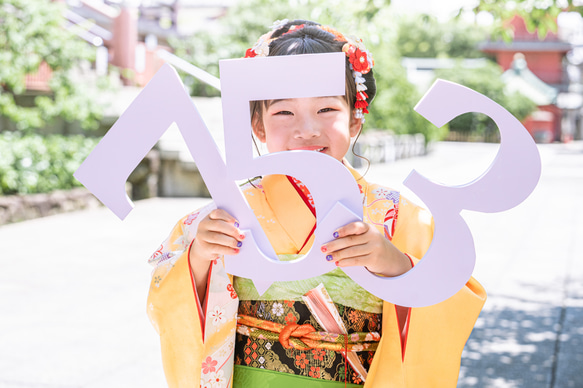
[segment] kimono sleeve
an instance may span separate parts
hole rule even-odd
[[[200,356],[204,347],[203,334],[203,315],[194,285],[188,258],[189,247],[196,234],[198,222],[215,207],[213,203],[196,212],[189,214],[178,222],[169,235],[148,261],[155,266],[152,277],[147,304],[147,312],[152,324],[160,336],[163,365],[166,378],[170,387],[199,386],[200,382],[201,362]]]
[[[402,370],[404,387],[456,387],[458,378],[462,351],[483,306],[486,299],[485,290],[474,278],[470,278],[464,287],[452,297],[438,304],[426,307],[410,309],[405,349],[402,356]],[[402,198],[399,211],[399,217],[392,242],[403,252],[409,254],[415,263],[421,259],[429,247],[433,238],[434,222],[428,211]],[[383,376],[382,368],[377,368],[377,381],[391,380],[389,376]],[[383,338],[390,324],[383,316]],[[383,313],[393,310],[390,303],[385,302]]]
[[[189,263],[189,250],[192,242],[196,235],[198,224],[215,206],[211,204],[197,212],[190,214],[179,221],[170,234],[150,260],[156,267],[153,274],[148,299],[148,314],[153,325],[160,336],[163,365],[168,387],[196,387],[200,386],[227,387],[232,380],[233,371],[234,345],[238,299],[230,278],[226,273],[222,261],[217,259],[211,262],[204,306],[199,301]]]

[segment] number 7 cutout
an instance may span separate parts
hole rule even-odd
[[[257,100],[335,95],[344,95],[344,55],[340,53],[260,58],[221,61],[221,80],[227,159],[225,163],[199,114],[172,67],[165,65],[124,113],[74,175],[107,206],[123,220],[132,206],[123,189],[130,173],[174,121],[177,125],[217,206],[223,208],[238,218],[247,235],[246,243],[238,256],[224,258],[228,273],[253,279],[261,295],[273,281],[296,280],[320,275],[334,268],[317,249],[312,249],[301,259],[291,262],[278,262],[274,252],[252,211],[244,200],[235,180],[257,175],[284,174],[295,176],[305,183],[313,195],[318,222],[313,247],[318,247],[328,240],[333,230],[342,225],[362,218],[362,207],[357,186],[349,172],[333,158],[315,152],[299,151],[276,153],[253,159],[252,151],[249,101]],[[533,141],[518,121],[502,108],[480,94],[458,85],[441,81],[437,83],[418,105],[417,110],[440,126],[461,113],[476,111],[489,114],[499,125],[503,140],[497,157],[485,174],[470,184],[456,188],[433,184],[414,171],[405,183],[424,200],[435,217],[436,233],[429,251],[418,265],[406,274],[395,278],[378,277],[361,268],[344,268],[345,272],[366,289],[381,298],[400,305],[415,307],[437,303],[456,293],[470,277],[475,260],[472,236],[458,212],[464,209],[483,211],[501,211],[516,205],[532,191],[540,174],[540,161]],[[487,194],[496,199],[488,208],[478,203]],[[434,198],[448,197],[458,203],[445,206]],[[447,232],[449,223],[456,232],[455,249],[451,246],[452,232]],[[512,185],[515,195],[498,195],[505,192]],[[517,165],[511,156],[519,154],[522,163]],[[312,72],[313,68],[328,68],[327,72]],[[527,170],[526,179],[515,179]],[[497,179],[492,189],[487,186]]]

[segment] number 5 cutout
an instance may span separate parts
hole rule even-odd
[[[345,53],[329,53],[308,55],[280,56],[263,58],[226,60],[220,62],[221,82],[227,163],[230,180],[238,180],[260,175],[281,174],[293,176],[301,180],[309,189],[315,204],[317,220],[314,242],[311,249],[300,259],[290,262],[282,262],[278,260],[254,214],[242,208],[234,208],[227,198],[217,205],[231,209],[242,225],[250,229],[239,255],[225,257],[225,266],[228,273],[252,279],[259,293],[263,293],[273,281],[289,281],[318,276],[334,269],[334,264],[325,260],[319,247],[330,239],[335,229],[344,224],[362,219],[362,204],[358,186],[349,171],[340,163],[330,156],[316,152],[304,151],[275,152],[253,159],[251,135],[250,101],[275,99],[345,95]],[[313,68],[326,68],[327,72],[314,72]]]
[[[470,278],[475,264],[475,250],[471,232],[460,214],[462,209],[484,212],[498,212],[512,208],[528,197],[538,183],[541,171],[541,164],[538,150],[532,138],[519,121],[501,106],[481,94],[460,85],[439,79],[426,94],[415,109],[435,125],[440,127],[457,116],[469,112],[480,112],[492,118],[498,126],[501,136],[501,143],[497,156],[484,174],[472,182],[458,186],[445,186],[432,182],[413,170],[404,182],[428,207],[434,217],[435,231],[431,246],[421,261],[411,270],[402,276],[393,278],[372,277],[363,267],[343,268],[349,276],[369,292],[398,305],[413,307],[421,307],[441,302],[457,293]]]

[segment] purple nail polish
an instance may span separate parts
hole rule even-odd
[[[236,228],[239,228],[239,223],[237,222],[235,222],[234,225]]]
[[[334,232],[333,235],[334,238],[338,238],[339,236],[338,232]]]
[[[241,247],[243,243],[240,241],[237,243],[237,247]]]
[[[333,259],[332,255],[327,255],[326,258],[327,261],[331,261]]]

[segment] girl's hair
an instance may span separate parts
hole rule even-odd
[[[276,38],[269,43],[269,52],[268,56],[277,56],[321,53],[342,52],[342,48],[346,42],[337,40],[337,36],[330,32],[321,28],[321,25],[315,22],[303,20],[294,20],[287,22],[278,28],[274,30],[270,37],[271,39]],[[357,92],[352,70],[348,57],[345,60],[345,83],[346,87],[345,96],[346,101],[352,112],[355,105]],[[263,109],[267,108],[268,101],[251,101],[251,118],[253,122],[262,123],[262,119]],[[376,93],[376,85],[372,69],[367,73],[361,75],[365,80],[365,86],[367,87],[368,101],[372,101]],[[302,28],[294,29],[290,31],[290,27],[299,25],[303,25]]]

